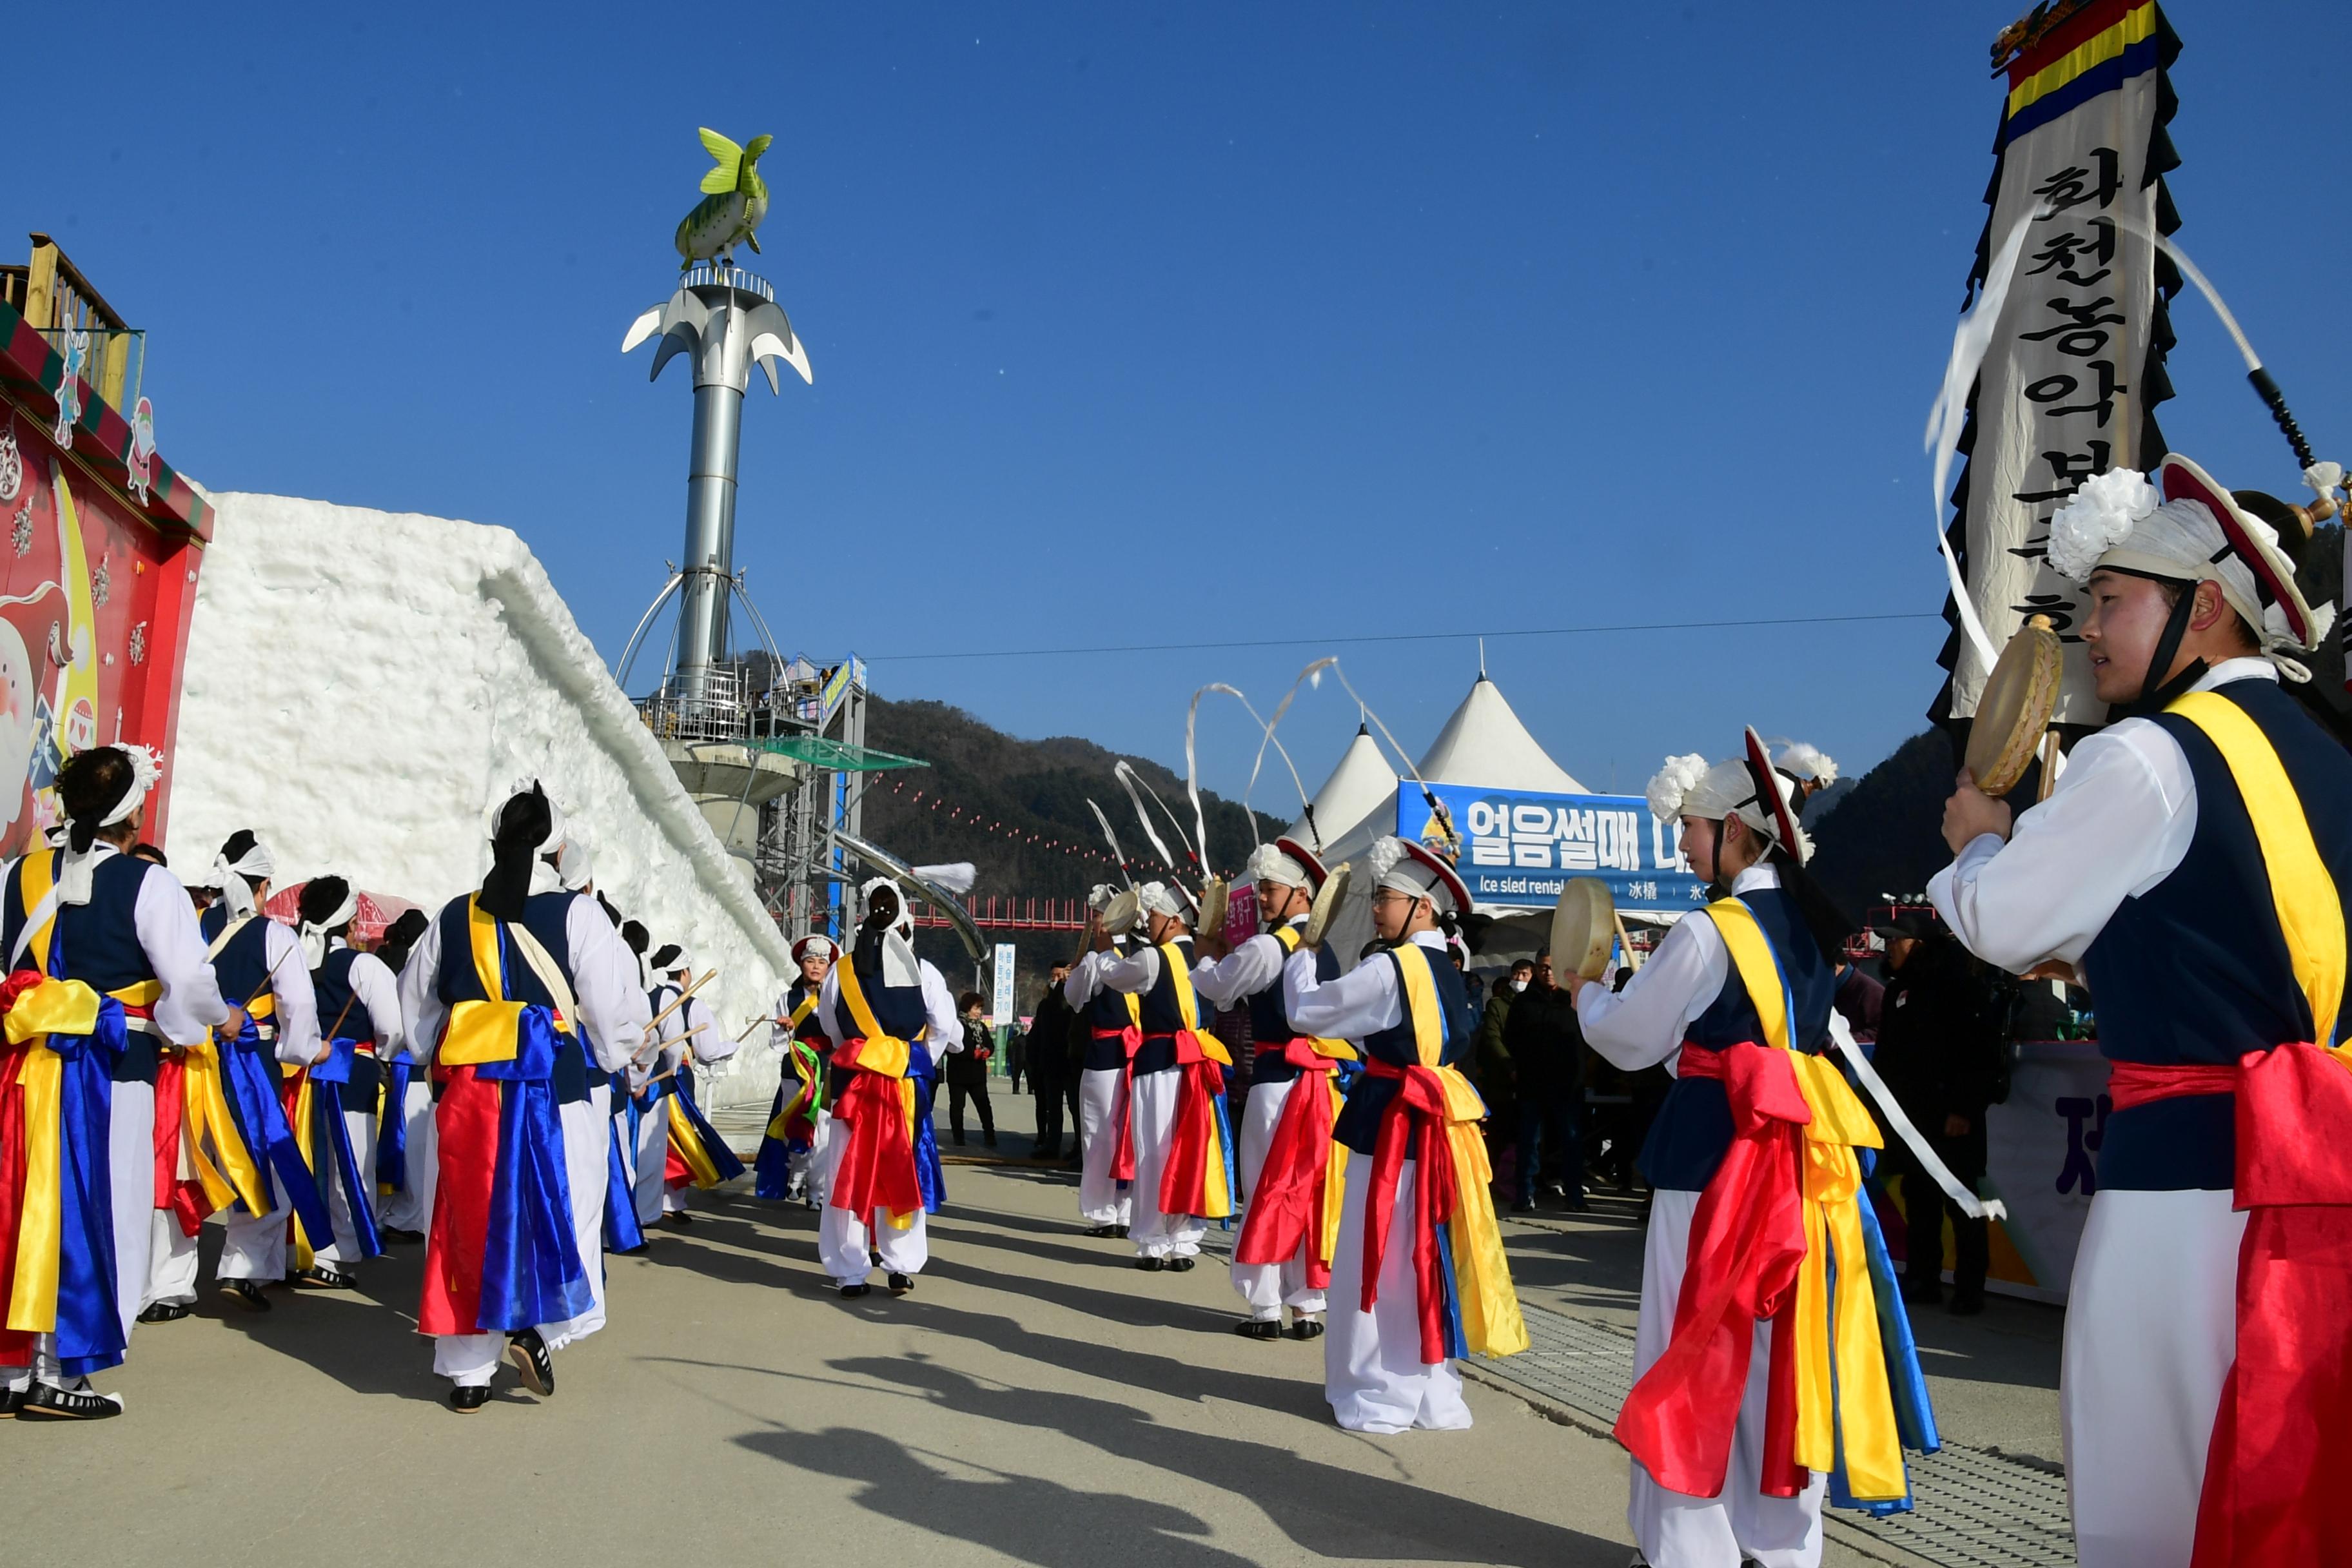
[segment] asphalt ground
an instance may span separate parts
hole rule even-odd
[[[588,1565],[850,1556],[886,1563],[1069,1565],[1441,1563],[1568,1568],[1627,1562],[1622,1452],[1521,1392],[1474,1380],[1472,1431],[1369,1438],[1336,1428],[1321,1398],[1319,1343],[1245,1342],[1230,1332],[1237,1300],[1214,1261],[1182,1276],[1135,1270],[1124,1244],[1080,1236],[1070,1177],[1015,1158],[950,1164],[950,1204],[932,1222],[932,1262],[909,1297],[841,1300],[814,1262],[814,1215],[731,1190],[697,1195],[692,1226],[661,1230],[643,1256],[609,1259],[610,1326],[557,1358],[558,1392],[542,1402],[502,1373],[487,1409],[456,1415],[414,1325],[423,1248],[406,1246],[367,1266],[355,1292],[272,1290],[273,1311],[254,1314],[207,1293],[191,1319],[137,1330],[129,1364],[98,1382],[127,1400],[122,1418],[87,1425],[0,1423],[0,1468],[12,1504],[1,1561],[250,1564],[309,1558],[338,1564],[530,1562]],[[1948,1429],[1968,1440],[2054,1453],[2055,1312],[2001,1304],[1979,1321],[1921,1319]],[[1640,1247],[1631,1204],[1609,1198],[1591,1219],[1547,1214],[1507,1226],[1514,1268],[1532,1304],[1630,1321]],[[1000,1093],[1001,1156],[1026,1152],[1027,1102]],[[1833,1540],[1825,1562],[1888,1560]]]

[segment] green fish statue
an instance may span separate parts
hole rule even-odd
[[[710,129],[701,128],[698,133],[703,146],[715,162],[715,167],[704,176],[699,188],[706,194],[678,226],[674,243],[682,258],[681,270],[730,251],[738,241],[746,241],[756,255],[761,249],[755,232],[768,212],[769,193],[755,166],[772,141],[770,135],[758,136],[745,148]]]

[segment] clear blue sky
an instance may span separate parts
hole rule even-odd
[[[1213,678],[1271,702],[1308,657],[1328,650],[1416,750],[1472,679],[1472,641],[1015,659],[894,658],[963,650],[1910,611],[1941,605],[1920,438],[1979,226],[1999,98],[1986,46],[2025,0],[1950,5],[621,6],[247,9],[231,25],[183,6],[111,12],[104,54],[45,66],[76,111],[24,100],[0,230],[48,229],[151,341],[147,381],[165,455],[205,483],[509,524],[535,546],[597,646],[614,657],[681,542],[689,367],[650,385],[620,334],[672,287],[670,237],[706,165],[694,128],[773,134],[764,263],[814,361],[816,387],[756,388],[747,416],[739,559],[787,651],[866,653],[885,695],[947,699],[1017,734],[1076,733],[1181,765],[1182,702]],[[2179,2],[2178,236],[2227,294],[2325,454],[2352,451],[2338,214],[2348,131],[2314,63],[2352,56],[2352,6]],[[1665,750],[1727,752],[1743,723],[1814,741],[1859,771],[1921,726],[1943,626],[1941,622],[1489,640],[1490,670],[1561,763],[1596,787],[1636,788]],[[2286,490],[2292,467],[2203,305],[2181,301],[2168,436],[2231,483]],[[1285,725],[1310,775],[1337,755],[1355,714],[1329,685]],[[1203,731],[1209,782],[1238,784],[1246,721],[1221,709]]]

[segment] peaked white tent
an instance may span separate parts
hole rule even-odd
[[[1417,765],[1423,777],[1431,782],[1563,794],[1588,794],[1586,787],[1559,766],[1535,740],[1494,682],[1482,672]]]
[[[1311,810],[1315,833],[1309,834],[1306,814],[1291,826],[1286,836],[1311,847],[1318,840],[1327,847],[1352,838],[1356,830],[1376,816],[1384,821],[1392,819],[1391,808],[1399,781],[1364,724],[1360,724],[1356,736],[1312,800]]]

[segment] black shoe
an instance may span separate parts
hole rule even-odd
[[[15,1419],[29,1394],[29,1389],[0,1388],[0,1419]]]
[[[293,1286],[329,1289],[351,1289],[356,1287],[355,1275],[324,1265],[314,1265],[311,1268],[300,1271],[290,1279]]]
[[[1168,1260],[1157,1256],[1141,1256],[1135,1258],[1135,1268],[1146,1271],[1160,1271],[1168,1267]]]
[[[383,1241],[392,1244],[412,1245],[422,1244],[426,1240],[425,1235],[418,1231],[379,1226],[379,1236]]]
[[[273,1310],[272,1305],[257,1284],[249,1279],[236,1279],[218,1281],[218,1288],[223,1296],[253,1311],[265,1312]]]
[[[1060,1156],[1057,1150],[1050,1149],[1034,1150],[1031,1157],[1032,1161],[1050,1163],[1058,1160]]]
[[[1126,1224],[1121,1224],[1117,1226],[1117,1236],[1121,1238],[1129,1238],[1130,1235],[1130,1226]]]
[[[993,1150],[998,1144],[996,1137],[992,1131],[983,1135],[983,1146]]]
[[[1196,1266],[1197,1258],[1188,1256],[1177,1256],[1167,1258],[1166,1265],[1168,1271],[1180,1272],[1189,1271]]]
[[[681,1228],[689,1227],[695,1223],[689,1214],[683,1210],[668,1212],[663,1218],[671,1226]]]
[[[875,1267],[879,1267],[882,1262],[882,1256],[877,1248],[869,1248],[869,1265]]]
[[[843,1299],[853,1300],[863,1298],[870,1292],[870,1286],[865,1281],[839,1287],[839,1294]]]
[[[903,1296],[911,1292],[914,1288],[914,1282],[911,1277],[903,1273],[892,1272],[887,1277],[888,1289],[894,1296]]]
[[[1517,1199],[1510,1203],[1508,1212],[1514,1215],[1522,1215],[1535,1213],[1535,1205],[1531,1199]]]
[[[142,1324],[153,1324],[180,1320],[191,1314],[192,1308],[189,1304],[179,1302],[156,1302],[143,1309],[137,1316],[135,1321]]]
[[[1261,1341],[1271,1341],[1280,1338],[1283,1331],[1280,1322],[1275,1320],[1244,1320],[1234,1324],[1234,1331],[1243,1337]]]
[[[1581,1214],[1590,1212],[1590,1205],[1583,1192],[1580,1191],[1567,1198],[1566,1207],[1570,1212]]]
[[[1942,1297],[1940,1282],[1933,1279],[1916,1279],[1906,1275],[1900,1284],[1900,1296],[1904,1301],[1916,1305],[1940,1305]]]
[[[1986,1305],[1984,1292],[1980,1289],[1968,1289],[1956,1288],[1948,1310],[1953,1316],[1974,1316],[1982,1314]]]
[[[965,1144],[965,1138],[961,1134],[951,1134],[951,1142],[953,1146],[962,1148]]]
[[[1102,1238],[1113,1238],[1123,1235],[1122,1227],[1110,1224],[1099,1224],[1088,1227],[1083,1234],[1088,1237]]]
[[[1325,1331],[1325,1323],[1319,1319],[1303,1319],[1294,1321],[1287,1331],[1290,1337],[1296,1340],[1307,1341],[1321,1337]]]
[[[16,1412],[19,1420],[91,1420],[110,1418],[123,1413],[120,1400],[89,1391],[85,1378],[81,1387],[70,1391],[36,1381]]]
[[[477,1385],[454,1385],[447,1401],[454,1411],[463,1414],[474,1413],[487,1404],[491,1395],[491,1390],[488,1384]]]
[[[541,1397],[551,1397],[555,1389],[555,1375],[551,1354],[538,1329],[527,1329],[509,1336],[508,1353],[525,1385]]]

